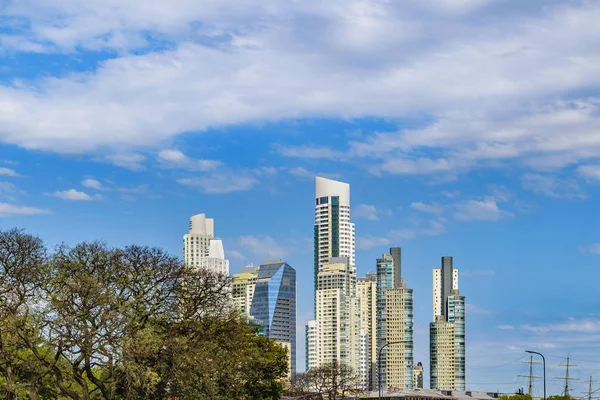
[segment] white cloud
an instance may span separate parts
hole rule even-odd
[[[319,172],[315,173],[303,167],[295,167],[287,170],[288,173],[298,178],[313,179],[317,176],[327,177],[333,179],[338,179],[342,176],[340,174],[334,173]]]
[[[118,152],[104,156],[106,157],[104,158],[115,165],[134,171],[142,170],[145,168],[143,164],[145,160],[145,156],[141,154],[137,153],[129,153]],[[75,151],[75,149],[72,150]]]
[[[491,313],[489,310],[477,307],[475,305],[471,304],[466,304],[466,309],[468,313],[483,315],[490,315]]]
[[[179,183],[188,186],[197,187],[207,194],[221,194],[240,191],[248,191],[258,183],[258,180],[254,177],[248,174],[232,172],[218,172],[207,175],[191,178],[183,178],[178,180]]]
[[[365,164],[375,173],[430,174],[454,174],[478,165],[521,165],[539,169],[556,168],[593,159],[600,155],[600,126],[599,99],[578,92],[594,93],[600,87],[599,60],[593,39],[600,35],[600,3],[581,1],[511,2],[507,7],[495,8],[491,0],[372,2],[361,0],[282,2],[268,0],[259,5],[233,0],[198,2],[188,0],[140,6],[139,0],[74,1],[26,0],[10,3],[2,13],[23,23],[23,30],[1,37],[3,50],[56,51],[119,49],[121,55],[100,63],[94,71],[38,79],[33,82],[0,86],[2,107],[0,141],[27,148],[66,153],[104,153],[115,164],[134,169],[142,169],[144,160],[138,152],[154,150],[182,132],[197,132],[211,127],[253,122],[316,117],[339,118],[430,116],[428,125],[419,129],[376,134],[350,145],[349,153],[317,146],[283,147],[274,151],[287,156],[354,160],[371,157]],[[167,46],[148,42],[158,36]]]
[[[227,250],[226,253],[226,257],[229,259],[235,259],[243,261],[247,261],[248,260],[246,256],[243,255],[240,251],[236,250],[232,249],[234,250]]]
[[[88,178],[84,179],[81,183],[81,185],[87,188],[95,189],[97,190],[101,190],[105,189],[101,182],[98,181],[94,179]]]
[[[16,215],[32,215],[49,214],[50,212],[49,210],[26,206],[7,203],[0,203],[0,217],[4,217]]]
[[[583,253],[587,253],[600,255],[600,242],[596,243],[594,243],[587,245],[583,246],[579,246],[579,251]]]
[[[549,175],[545,175],[529,173],[522,176],[521,181],[522,187],[527,190],[530,190],[536,193],[556,198],[563,198],[567,199],[576,198],[585,198],[587,197],[579,185],[575,181],[567,179],[562,179]]]
[[[343,158],[343,154],[336,151],[330,148],[324,147],[320,147],[308,145],[304,145],[296,147],[289,147],[278,145],[274,147],[274,152],[282,156],[289,157],[301,158],[310,159],[328,159],[335,160]]]
[[[496,327],[500,330],[509,331],[515,330],[515,328],[513,326],[509,325],[500,325]]]
[[[577,168],[578,173],[589,181],[594,182],[600,182],[600,165],[582,165]]]
[[[194,159],[189,157],[180,151],[171,149],[159,151],[158,158],[162,166],[170,168],[182,168],[191,170],[206,171],[211,171],[222,165],[222,162],[217,160],[199,159]]]
[[[444,210],[445,209],[441,206],[437,205],[430,205],[419,202],[415,202],[411,203],[411,208],[415,210],[427,213],[434,214],[442,214]]]
[[[238,238],[237,242],[241,247],[255,255],[270,258],[282,258],[289,254],[291,250],[286,246],[279,244],[271,236],[262,236],[246,235]]]
[[[568,322],[552,324],[540,325],[536,326],[532,325],[527,325],[523,326],[523,329],[536,333],[570,332],[583,333],[600,333],[600,320],[594,319],[580,319],[570,318]]]
[[[391,244],[413,239],[420,236],[438,236],[446,233],[446,229],[442,222],[435,220],[431,220],[427,226],[415,228],[403,228],[390,231],[384,236],[372,236],[356,237],[356,246],[360,249],[368,249],[380,246],[386,246]]]
[[[362,218],[373,221],[378,220],[378,216],[379,210],[373,205],[361,204],[354,207],[352,211],[353,218],[360,219]]]
[[[366,236],[362,237],[360,236],[356,238],[356,247],[359,249],[365,250],[377,247],[386,246],[392,243],[391,239],[387,237],[382,237]]]
[[[491,197],[487,197],[483,200],[469,200],[455,204],[456,211],[453,217],[457,220],[464,221],[497,221],[504,218],[513,216],[513,214],[507,211],[500,209],[495,199]]]
[[[11,169],[3,167],[0,167],[0,175],[8,176],[13,177],[18,177],[19,175],[17,172]]]
[[[8,200],[13,202],[17,200],[16,199],[15,195],[19,192],[15,185],[9,182],[1,181],[0,182],[0,198]]]
[[[56,191],[49,195],[55,197],[65,200],[74,201],[90,201],[95,199],[97,200],[101,199],[101,196],[97,195],[93,197],[84,192],[78,191],[75,189],[68,189],[70,190]]]

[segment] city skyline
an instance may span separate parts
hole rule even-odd
[[[575,364],[573,393],[586,391],[586,377],[600,375],[600,300],[596,297],[600,260],[600,68],[597,43],[600,2],[593,0],[342,1],[260,2],[180,0],[176,2],[11,0],[3,3],[0,36],[0,229],[18,227],[43,238],[50,247],[100,239],[114,246],[137,244],[161,247],[179,257],[190,217],[202,212],[214,220],[231,273],[266,259],[283,259],[297,270],[298,303],[297,318],[298,370],[304,369],[304,327],[314,314],[314,176],[324,176],[352,185],[351,215],[355,230],[355,264],[357,277],[376,272],[376,260],[391,247],[402,247],[402,274],[414,294],[414,363],[423,362],[425,387],[429,387],[429,335],[433,306],[431,274],[443,256],[452,256],[460,274],[460,296],[465,295],[468,320],[467,389],[509,391],[527,387],[527,349],[545,354],[550,378],[565,374],[558,365],[570,354]],[[561,382],[548,379],[548,393],[561,393]],[[539,381],[533,394],[542,394]]]

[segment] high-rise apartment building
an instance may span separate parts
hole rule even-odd
[[[243,278],[249,286],[254,285],[253,293],[249,311],[249,316],[262,327],[262,332],[266,336],[284,344],[289,342],[291,373],[295,373],[296,369],[296,271],[288,264],[280,260],[269,260],[260,265],[255,272],[242,272],[243,277],[238,277],[238,293],[246,295],[241,289]]]
[[[359,334],[360,324],[358,312],[358,299],[356,295],[356,270],[347,257],[333,257],[328,262],[322,265],[317,278],[316,303],[317,347],[316,351],[317,365],[320,366],[335,361],[352,367],[356,373],[359,369]]]
[[[423,366],[421,362],[418,362],[414,369],[413,389],[423,389],[424,387],[424,370]]]
[[[307,371],[318,366],[317,357],[317,327],[316,320],[309,320],[305,328],[305,366]]]
[[[349,184],[321,177],[316,177],[315,223],[314,228],[314,279],[315,291],[317,287],[317,275],[324,264],[328,263],[331,257],[347,257],[350,265],[355,266],[355,229],[354,224],[350,222],[350,188]]]
[[[367,369],[367,380],[369,389],[376,387],[377,383],[376,379],[377,375],[377,274],[368,274],[363,278],[357,278],[357,296],[359,300],[360,314],[360,328],[366,334],[368,342]]]
[[[199,214],[191,217],[189,227],[189,233],[183,236],[184,252],[184,262],[187,267],[192,268],[205,268],[222,274],[229,275],[229,261],[225,259],[225,255],[222,240],[214,238],[214,220],[210,218],[206,218],[206,214]]]
[[[315,354],[307,354],[310,358],[316,360],[316,367],[334,361],[348,365],[357,373],[367,368],[359,363],[368,359],[366,353],[361,357],[360,351],[367,351],[367,346],[363,346],[365,337],[360,335],[360,306],[356,293],[355,242],[354,224],[350,222],[350,188],[349,184],[321,177],[316,177],[315,186],[314,264],[315,312],[316,333],[317,337]]]
[[[466,327],[465,323],[466,309],[465,297],[460,295],[458,287],[458,270],[453,268],[453,257],[442,257],[441,269],[433,269],[433,321],[430,325],[430,385],[432,389],[441,390],[465,390],[466,384],[465,372],[466,368]]]
[[[239,273],[233,275],[232,286],[232,295],[236,308],[245,315],[249,316],[255,289],[255,285],[257,280],[260,267],[250,266],[241,268]]]
[[[386,343],[396,343],[398,344],[388,345],[386,356],[386,371],[385,381],[388,388],[413,388],[414,334],[414,324],[413,305],[414,301],[413,290],[408,288],[405,282],[402,280],[399,287],[386,291]]]
[[[377,349],[381,349],[381,385],[385,388],[413,388],[414,336],[414,301],[413,290],[408,288],[401,275],[401,248],[390,248],[390,254],[385,254],[377,260],[377,296],[376,305],[377,327]]]

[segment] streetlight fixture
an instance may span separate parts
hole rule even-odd
[[[543,375],[544,383],[544,400],[546,400],[546,367],[545,358],[541,353],[534,351],[526,350],[527,353],[531,354],[535,354],[541,356],[543,361],[544,377]]]
[[[382,382],[381,373],[381,356],[382,350],[389,345],[400,344],[411,342],[407,340],[404,341],[400,341],[387,343],[380,348],[378,352],[378,392],[379,392],[378,396],[379,400],[383,399],[382,398],[382,393],[381,380]]]

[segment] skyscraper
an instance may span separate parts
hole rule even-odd
[[[352,367],[356,373],[359,369],[359,352],[360,348],[359,337],[360,324],[358,312],[358,299],[356,295],[356,270],[346,257],[334,257],[327,263],[323,264],[317,278],[316,303],[317,346],[316,350],[317,364],[319,366],[335,361]]]
[[[331,257],[347,257],[350,265],[355,266],[355,231],[354,224],[350,222],[350,188],[349,184],[321,177],[316,177],[315,187],[316,187],[314,238],[314,281],[315,291],[317,287],[317,275],[324,263],[328,263]]]
[[[442,257],[441,269],[433,269],[433,321],[430,325],[430,385],[432,389],[443,390],[465,390],[466,384],[465,374],[466,360],[466,327],[465,323],[466,309],[465,297],[460,295],[458,287],[458,270],[453,268],[453,257]]]
[[[281,343],[289,343],[291,350],[290,357],[291,373],[295,373],[296,369],[296,270],[281,260],[267,260],[259,268],[256,280],[252,302],[250,309],[250,314],[263,328],[264,335]]]
[[[421,362],[418,362],[416,366],[414,368],[414,372],[413,389],[423,389],[424,383],[424,370],[423,366]]]
[[[367,274],[366,277],[357,279],[357,296],[359,300],[360,314],[360,327],[367,337],[368,343],[367,367],[368,385],[369,390],[376,387],[377,383],[376,379],[377,375],[377,288],[377,274]]]
[[[232,286],[232,295],[236,308],[245,315],[249,317],[257,279],[260,267],[250,266],[241,268],[239,273],[233,275]]]
[[[413,290],[408,287],[401,275],[401,248],[390,248],[390,254],[385,254],[377,260],[377,348],[380,349],[387,344],[381,353],[381,381],[382,387],[391,388],[413,388],[414,334],[414,301]]]
[[[222,274],[229,275],[229,262],[225,257],[222,240],[214,238],[214,219],[206,218],[206,214],[199,214],[191,217],[189,227],[189,233],[183,236],[184,248],[184,262],[187,267],[192,268],[205,268]]]
[[[308,358],[316,360],[316,367],[334,361],[348,365],[356,372],[366,368],[360,365],[360,359],[367,360],[366,353],[361,359],[360,350],[366,351],[367,346],[361,345],[359,303],[356,294],[355,237],[354,224],[350,222],[350,188],[349,184],[321,177],[316,177],[315,186],[314,264],[315,314],[317,341],[314,354],[308,354]]]
[[[317,326],[315,320],[309,320],[305,328],[305,358],[306,366],[305,364],[306,372],[313,368],[317,367]]]

